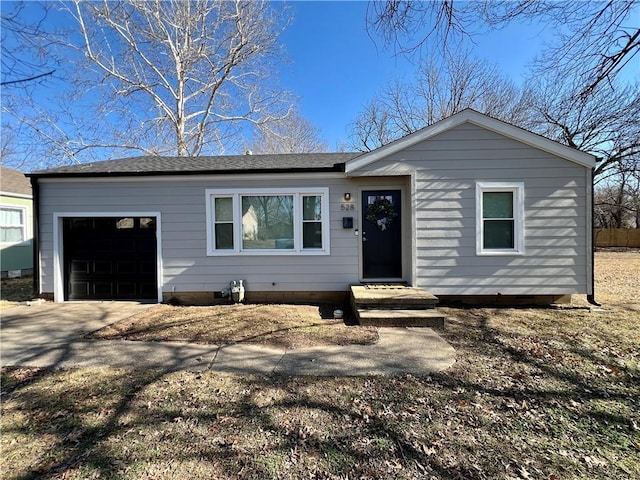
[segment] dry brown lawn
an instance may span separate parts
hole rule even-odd
[[[377,330],[369,327],[347,326],[343,320],[334,320],[330,317],[334,310],[330,308],[306,305],[298,305],[238,304],[201,307],[181,307],[166,305],[159,305],[128,319],[109,326],[93,334],[91,338],[106,339],[120,339],[150,341],[184,341],[220,345],[240,342],[261,344],[289,349],[327,345],[371,344],[378,340]]]
[[[597,296],[605,308],[592,311],[584,307],[563,309],[448,309],[449,323],[442,335],[457,348],[457,363],[445,372],[424,376],[338,378],[223,375],[211,372],[163,372],[108,369],[76,369],[61,371],[19,368],[3,368],[0,426],[0,470],[6,479],[76,479],[101,478],[136,479],[442,479],[640,479],[640,304],[637,295],[640,284],[640,252],[601,252],[597,254]]]

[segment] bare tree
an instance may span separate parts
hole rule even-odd
[[[615,82],[610,85],[600,85],[585,95],[575,95],[576,91],[582,87],[578,80],[574,84],[558,82],[556,78],[550,76],[536,79],[528,84],[530,95],[530,116],[523,126],[527,127],[543,135],[570,146],[595,155],[599,159],[594,173],[596,183],[608,181],[624,172],[637,172],[640,168],[640,91],[638,84],[623,86]]]
[[[371,151],[400,137],[391,121],[391,113],[387,110],[387,106],[382,98],[378,98],[371,101],[349,126],[350,134],[350,147],[359,151]]]
[[[480,19],[487,28],[498,29],[516,20],[539,22],[556,32],[556,41],[538,61],[538,69],[552,69],[558,75],[568,75],[580,79],[582,87],[578,93],[585,95],[602,83],[612,82],[640,51],[640,26],[637,21],[637,0],[612,0],[601,2],[586,2],[579,0],[568,0],[561,2],[550,0],[531,1],[527,0],[509,1],[488,0],[469,2],[455,2],[451,0],[443,0],[439,2],[424,2],[416,0],[387,0],[383,2],[370,1],[367,17],[369,27],[382,36],[386,43],[395,45],[402,52],[416,51],[428,43],[431,51],[435,45],[445,49],[449,44],[481,32],[477,26]]]
[[[119,101],[124,101],[140,114],[140,108],[147,107],[147,116],[141,116],[140,128],[162,139],[169,134],[174,138],[173,151],[180,156],[198,155],[205,146],[214,146],[214,150],[223,150],[227,138],[238,134],[243,123],[258,125],[286,116],[289,105],[282,105],[282,93],[270,88],[268,62],[275,58],[279,52],[277,41],[282,24],[266,1],[218,1],[210,0],[184,1],[147,1],[125,0],[117,2],[102,1],[98,3],[75,0],[72,13],[77,22],[84,41],[84,52],[96,71],[104,77]]]
[[[597,187],[594,196],[594,221],[596,226],[600,228],[640,228],[640,176],[638,171],[632,171],[621,169],[620,173],[614,177],[612,181]]]
[[[43,39],[50,42],[56,59],[62,59],[55,74],[47,80],[46,88],[39,82],[31,82],[8,95],[3,87],[2,106],[3,151],[16,154],[2,161],[16,164],[26,161],[36,168],[62,163],[91,161],[132,153],[180,155],[216,154],[239,150],[254,130],[288,115],[292,102],[290,93],[279,88],[272,64],[283,57],[278,38],[288,22],[288,9],[265,1],[179,0],[129,0],[92,2],[76,0],[60,3],[56,19],[69,14],[74,22],[65,22],[67,31],[47,32]],[[34,45],[24,57],[37,58],[40,52]],[[12,44],[20,43],[14,33],[8,32]],[[24,4],[29,19],[34,4]]]
[[[56,42],[56,37],[48,28],[47,22],[51,9],[50,3],[19,2],[0,2],[0,59],[1,63],[0,74],[0,107],[2,126],[0,159],[3,165],[8,165],[23,170],[30,156],[31,143],[38,140],[24,141],[33,132],[27,124],[28,120],[27,115],[22,115],[24,105],[33,102],[33,93],[37,88],[47,89],[54,80],[54,75],[59,67],[59,59],[52,52]]]
[[[467,51],[453,54],[445,53],[443,63],[432,56],[422,62],[415,78],[410,82],[397,81],[388,85],[375,99],[370,102],[350,126],[350,135],[353,148],[365,151],[371,150],[456,113],[466,108],[472,108],[494,117],[515,123],[522,123],[527,116],[527,107],[528,103],[524,101],[525,95],[514,83],[498,72],[497,67],[473,58]]]
[[[247,149],[254,153],[260,154],[277,153],[303,153],[326,152],[328,148],[326,141],[322,139],[320,131],[317,127],[312,124],[297,111],[293,111],[286,117],[263,125],[254,141],[248,145]]]
[[[46,50],[46,42],[43,42],[43,27],[50,8],[50,4],[38,4],[38,12],[32,12],[33,19],[27,20],[23,14],[24,2],[2,2],[0,6],[0,21],[1,79],[0,84],[3,88],[20,87],[30,83],[41,81],[54,74],[56,68],[55,61]],[[38,56],[24,55],[25,49],[36,49],[40,52]]]

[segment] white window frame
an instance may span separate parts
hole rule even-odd
[[[311,188],[264,188],[242,189],[206,189],[206,226],[207,256],[231,256],[242,255],[251,256],[259,255],[263,256],[274,255],[330,255],[330,224],[329,201],[329,189],[325,187]],[[243,196],[259,196],[262,195],[293,195],[293,203],[294,249],[242,249],[242,204],[241,200]],[[321,196],[322,248],[303,248],[303,221],[302,200],[304,196],[315,196]],[[215,199],[221,197],[232,197],[233,211],[233,249],[215,249]]]
[[[524,187],[524,182],[476,182],[476,255],[483,255],[506,256],[524,255],[524,232],[525,228]],[[483,244],[484,234],[483,201],[483,194],[487,192],[513,192],[514,234],[514,248],[487,249]]]
[[[19,205],[13,204],[0,204],[0,209],[17,210],[22,213],[22,225],[2,225],[2,227],[21,227],[22,231],[22,240],[10,242],[0,242],[3,246],[20,245],[30,245],[31,241],[29,235],[29,228],[28,226],[29,222],[28,211],[27,207]]]

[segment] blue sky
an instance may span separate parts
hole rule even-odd
[[[390,81],[400,78],[411,78],[416,70],[413,62],[404,56],[395,55],[393,50],[384,47],[381,40],[372,38],[367,32],[365,23],[367,6],[367,1],[346,2],[334,1],[297,1],[290,4],[293,11],[293,21],[281,38],[293,63],[283,68],[281,80],[284,86],[294,91],[300,98],[300,109],[302,114],[322,131],[331,149],[348,140],[346,129],[371,99]],[[529,25],[515,25],[501,30],[474,37],[474,53],[477,57],[499,65],[501,71],[510,76],[516,84],[522,81],[528,64],[541,49],[543,40],[548,40],[549,33],[540,27]]]
[[[366,26],[367,1],[292,1],[276,4],[288,8],[292,14],[292,22],[280,38],[291,61],[280,67],[280,85],[293,92],[299,99],[299,110],[310,122],[319,128],[331,151],[348,146],[348,127],[368,103],[391,81],[413,78],[416,70],[415,60],[394,53],[393,49],[385,47],[381,39],[369,35]],[[553,41],[553,33],[538,24],[515,23],[501,29],[476,35],[468,45],[476,58],[497,64],[499,70],[518,84],[522,83],[535,56],[543,52],[544,43]],[[67,79],[63,77],[33,88],[33,97],[47,99],[51,88]],[[59,27],[68,20],[59,14],[51,13],[47,18]],[[635,68],[631,68],[627,79],[640,74],[637,61]],[[470,26],[475,31],[478,26]],[[3,6],[9,5],[2,0]]]

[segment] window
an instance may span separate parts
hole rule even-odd
[[[511,255],[524,253],[524,183],[493,183],[483,182],[476,184],[476,250],[479,255]]]
[[[26,208],[3,206],[0,209],[0,243],[17,243],[24,242],[27,238],[26,215]]]
[[[242,250],[271,250],[275,249],[284,250],[294,249],[294,220],[293,215],[294,195],[240,195],[242,207]]]
[[[207,255],[268,254],[329,254],[328,188],[323,188],[315,189],[287,189],[207,190]]]
[[[214,211],[215,229],[215,244],[214,248],[217,250],[228,250],[234,248],[233,225],[233,197],[219,197],[214,199],[215,205]]]
[[[318,195],[302,195],[303,208],[303,248],[322,248],[322,196]]]

